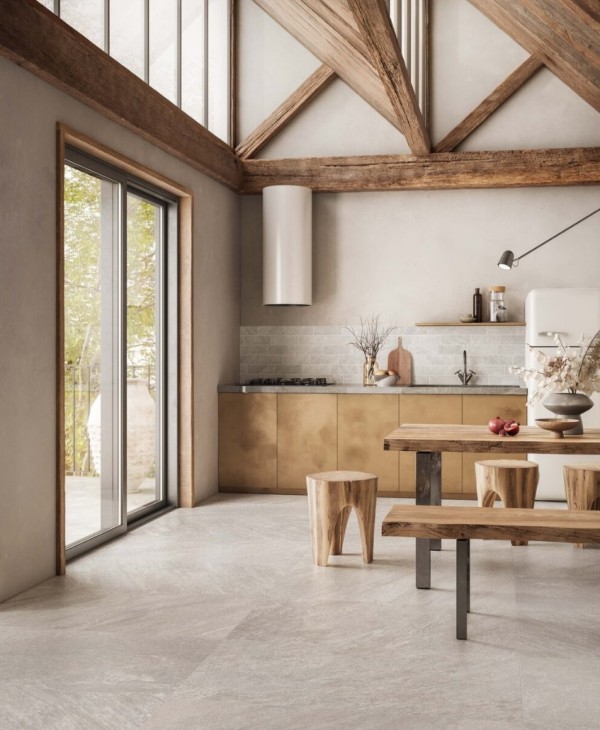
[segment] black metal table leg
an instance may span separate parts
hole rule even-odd
[[[458,539],[456,542],[456,639],[467,639],[467,615],[470,610],[470,539]]]
[[[427,538],[416,538],[416,588],[429,589],[431,584],[431,555],[429,543],[431,541]]]
[[[441,452],[417,452],[416,457],[416,505],[441,505]],[[429,539],[430,550],[441,550],[441,539]]]

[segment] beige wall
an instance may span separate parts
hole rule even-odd
[[[193,190],[194,196],[195,436],[196,459],[195,494],[197,501],[217,491],[217,451],[216,447],[217,383],[236,379],[239,368],[239,204],[238,196],[8,61],[0,58],[0,257],[0,329],[2,346],[0,356],[0,489],[2,504],[0,511],[0,601],[55,574],[55,351],[56,245],[55,196],[56,124],[58,120]]]
[[[600,213],[526,259],[512,272],[501,271],[496,264],[503,250],[510,247],[519,255],[600,205],[600,186],[593,187],[429,192],[321,194],[313,195],[313,306],[306,308],[262,307],[261,196],[248,196],[242,200],[242,325],[346,324],[359,322],[359,317],[381,312],[384,321],[404,327],[420,321],[454,321],[460,313],[470,311],[474,287],[506,284],[510,319],[523,320],[525,294],[532,288],[570,286],[598,286],[600,266]]]
[[[261,303],[261,196],[246,196],[242,203],[242,321],[244,325],[343,324],[378,311],[389,322],[407,326],[421,320],[454,319],[459,313],[470,309],[473,288],[506,284],[511,318],[523,318],[523,297],[531,288],[549,286],[585,286],[598,285],[600,214],[523,261],[519,269],[503,273],[495,266],[502,251],[508,247],[521,254],[600,205],[600,186],[587,187],[496,190],[333,194],[314,194],[314,305],[309,308],[264,308]],[[434,142],[439,140],[526,58],[528,54],[465,0],[432,0],[431,128]],[[462,149],[473,150],[600,145],[600,119],[598,113],[549,72],[544,69],[465,142]],[[264,158],[407,152],[404,138],[342,83],[337,80],[260,153]],[[241,128],[246,134],[313,70],[318,62],[250,0],[241,0],[243,35],[241,45]],[[274,53],[285,49],[285,65]]]

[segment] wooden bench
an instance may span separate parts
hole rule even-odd
[[[456,639],[467,639],[467,615],[470,610],[470,539],[505,540],[524,540],[575,543],[600,543],[600,514],[587,511],[555,509],[537,509],[431,506],[396,505],[392,508],[384,519],[382,525],[382,536],[416,537],[416,588],[429,588],[431,583],[431,562],[430,539],[456,539]]]

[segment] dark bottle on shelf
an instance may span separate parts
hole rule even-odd
[[[480,288],[476,288],[473,297],[473,315],[476,322],[482,322],[482,310],[483,306],[482,301],[482,295],[480,292]]]

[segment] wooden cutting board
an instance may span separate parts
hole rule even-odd
[[[412,357],[410,353],[402,347],[400,336],[398,339],[398,347],[390,352],[388,356],[388,370],[394,370],[398,373],[399,377],[397,385],[410,385],[412,381]]]

